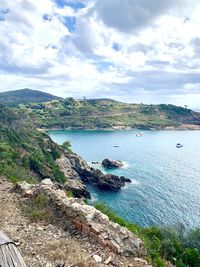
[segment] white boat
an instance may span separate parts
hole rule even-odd
[[[142,132],[140,132],[135,135],[138,137],[140,137],[145,134]]]
[[[178,148],[182,148],[183,146],[183,144],[179,143],[177,143],[176,146]]]

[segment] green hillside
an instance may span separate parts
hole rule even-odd
[[[48,135],[42,132],[37,131],[29,118],[21,111],[14,109],[0,108],[0,176],[8,177],[9,180],[13,182],[20,180],[35,182],[48,177],[55,181],[62,182],[66,181],[64,175],[60,170],[55,161],[59,157],[62,150],[58,145],[51,141]]]
[[[166,104],[156,105],[132,104],[123,103],[108,99],[77,100],[71,98],[66,98],[68,99],[54,100],[49,102],[36,104],[22,105],[20,108],[31,115],[39,128],[58,128],[65,129],[63,128],[86,129],[107,129],[111,128],[115,129],[122,128],[160,129],[164,129],[167,127],[178,127],[184,124],[196,125],[200,125],[200,113],[194,112],[192,110],[172,105],[164,105]]]
[[[25,88],[25,89],[18,90],[5,92],[0,93],[0,104],[13,105],[28,103],[39,102],[39,103],[49,101],[56,99],[62,99],[60,98],[55,96],[47,93],[35,90],[33,90]]]
[[[109,99],[102,99],[76,100],[70,97],[65,99],[54,96],[43,92],[27,89],[20,90],[0,93],[0,104],[17,107],[16,108],[20,111],[30,116],[35,125],[39,128],[50,129],[54,128],[63,129],[67,128],[78,129],[123,129],[128,128],[132,129],[136,128],[141,129],[163,129],[183,127],[183,129],[192,128],[200,129],[200,114],[189,109],[172,105],[161,104],[159,105],[133,104],[124,103]]]

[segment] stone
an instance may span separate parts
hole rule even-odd
[[[145,260],[137,257],[133,259],[135,260],[134,261],[138,263],[142,263],[146,265],[149,263]]]
[[[104,262],[104,264],[108,265],[112,260],[112,256],[110,255]]]
[[[102,162],[103,167],[108,169],[112,168],[116,168],[123,167],[123,165],[122,161],[118,160],[104,159]]]
[[[121,178],[115,175],[110,175],[112,174],[107,175],[103,174],[103,172],[97,169],[95,169],[89,166],[81,157],[74,153],[66,153],[61,156],[61,158],[56,161],[59,166],[61,170],[69,180],[82,181],[85,183],[89,183],[96,186],[100,189],[102,190],[119,191],[124,185],[125,187],[125,177]],[[90,197],[89,192],[79,183],[70,181],[66,183],[66,187],[71,188],[72,193],[75,186],[75,194],[77,193],[76,197],[79,197],[79,195],[89,198]],[[122,162],[118,161],[116,161],[115,165],[121,166]],[[81,191],[79,191],[81,187],[82,187]]]
[[[100,246],[105,247],[107,246],[107,241],[100,235],[97,236],[98,240],[97,240]]]
[[[14,188],[14,190],[21,193],[25,193],[30,190],[34,188],[34,185],[32,184],[30,184],[25,181],[24,181],[20,183],[17,183]]]
[[[117,176],[112,174],[107,174],[105,175],[104,175],[100,177],[99,177],[97,186],[98,186],[99,189],[103,190],[114,191],[118,191],[123,187],[125,186],[125,182],[120,179],[121,178]]]
[[[146,255],[146,250],[145,250],[143,241],[127,229],[121,226],[116,223],[111,222],[107,216],[94,208],[93,206],[86,205],[82,199],[74,198],[70,198],[66,197],[66,193],[64,190],[55,188],[54,186],[47,186],[41,183],[38,185],[36,185],[34,189],[36,194],[45,194],[49,199],[51,203],[51,208],[54,212],[55,219],[59,219],[58,220],[60,224],[67,225],[67,229],[71,227],[76,230],[77,234],[77,238],[81,238],[80,235],[81,234],[85,237],[89,237],[93,240],[97,242],[101,247],[110,249],[110,251],[116,254],[128,255],[132,255],[135,257],[141,257]],[[59,213],[59,217],[57,216]]]
[[[120,176],[120,179],[124,182],[131,183],[131,179],[127,178],[123,176]]]
[[[98,255],[94,254],[96,255],[93,255],[93,259],[98,263],[101,263],[102,262],[102,258]]]
[[[41,184],[46,185],[52,186],[53,185],[53,181],[52,183],[51,179],[47,178],[45,180],[44,178],[41,182]]]
[[[85,198],[89,198],[90,200],[91,196],[90,194],[87,190],[86,187],[82,181],[80,180],[72,179],[68,179],[66,183],[64,185],[65,190],[67,191],[71,191],[73,193],[74,197],[81,198],[81,197]]]
[[[85,236],[89,236],[90,231],[90,227],[84,224],[82,224],[82,235]]]

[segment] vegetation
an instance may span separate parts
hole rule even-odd
[[[39,103],[53,100],[57,99],[61,99],[61,98],[54,96],[50,94],[35,90],[31,90],[26,88],[27,89],[17,90],[13,91],[5,92],[0,93],[0,103],[3,104],[10,105],[14,105],[28,103],[32,103],[36,102]]]
[[[171,105],[167,105],[163,104],[159,105],[129,104],[123,103],[108,99],[88,100],[75,100],[71,97],[66,99],[58,100],[37,104],[20,105],[20,109],[24,110],[24,112],[29,114],[35,122],[38,128],[49,128],[47,129],[55,128],[62,129],[66,128],[81,129],[102,129],[127,127],[134,128],[152,129],[153,128],[161,129],[170,126],[176,127],[185,124],[191,124],[200,125],[200,114],[188,109]]]
[[[115,214],[109,207],[104,204],[100,203],[95,203],[94,206],[99,210],[108,216],[110,220],[123,226],[139,236],[144,240],[147,249],[149,261],[156,267],[165,267],[165,261],[169,261],[178,267],[200,267],[200,229],[195,229],[188,232],[183,225],[179,225],[175,228],[169,227],[165,227],[161,228],[155,227],[143,228],[125,221],[125,220]]]
[[[67,140],[62,144],[62,148],[69,153],[72,153],[72,148],[71,143]]]
[[[30,118],[24,115],[24,113],[17,109],[12,109],[0,108],[0,176],[6,176],[10,181],[15,182],[22,180],[34,182],[40,179],[48,178],[62,183],[65,182],[65,177],[56,163],[56,159],[60,157],[62,151],[62,148],[53,142],[48,135],[43,132],[37,131],[32,124]]]
[[[18,111],[30,116],[35,125],[39,128],[49,129],[54,128],[62,129],[66,128],[81,129],[95,129],[122,128],[126,127],[135,128],[150,129],[154,128],[158,129],[162,129],[169,126],[176,127],[185,124],[189,124],[200,125],[200,114],[186,108],[163,104],[159,105],[131,104],[123,103],[110,99],[90,99],[76,100],[71,97],[64,99],[43,92],[27,89],[0,93],[0,104],[5,105],[14,105]]]
[[[24,206],[25,213],[30,220],[31,222],[46,221],[50,221],[53,217],[52,210],[51,212],[50,206],[50,202],[49,198],[45,195],[44,194],[40,194],[35,198],[31,199],[27,199],[28,204],[27,202]]]

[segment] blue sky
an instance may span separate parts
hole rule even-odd
[[[161,103],[170,103],[178,105],[187,105],[192,108],[200,106],[200,18],[198,12],[200,5],[199,0],[168,0],[164,1],[156,0],[143,1],[139,0],[69,0],[14,0],[10,1],[1,0],[0,15],[0,91],[4,91],[25,88],[37,89],[64,97],[72,96],[78,98],[85,96],[89,98],[107,97],[126,102]]]

